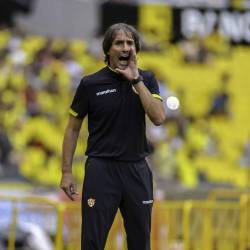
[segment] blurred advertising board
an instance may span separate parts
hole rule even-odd
[[[150,37],[160,42],[162,41],[177,42],[183,39],[188,39],[194,36],[207,37],[215,30],[227,38],[233,44],[250,44],[250,9],[244,8],[239,8],[239,5],[225,3],[220,6],[230,6],[228,7],[215,8],[204,6],[206,7],[187,7],[189,6],[179,7],[171,6],[164,3],[154,3],[136,4],[118,3],[108,2],[101,5],[101,12],[100,33],[103,33],[112,24],[119,22],[124,22],[133,25],[146,37]]]
[[[177,41],[181,39],[185,39],[190,38],[195,35],[197,35],[201,37],[205,37],[209,35],[216,29],[223,35],[229,39],[233,44],[250,44],[250,10],[219,9],[221,10],[213,9],[187,8],[179,8],[177,9],[173,9],[173,24],[172,31],[173,29],[172,37],[173,41]]]

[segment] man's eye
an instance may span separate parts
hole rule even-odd
[[[116,40],[115,45],[120,45],[124,43],[121,41],[117,41]]]

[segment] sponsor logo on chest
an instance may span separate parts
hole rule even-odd
[[[115,89],[106,89],[108,90],[101,91],[96,93],[96,97],[97,96],[105,95],[117,92],[117,90]]]

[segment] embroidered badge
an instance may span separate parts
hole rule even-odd
[[[90,197],[87,201],[89,207],[93,207],[95,204],[95,199],[91,198]]]

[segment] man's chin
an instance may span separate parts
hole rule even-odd
[[[125,70],[128,66],[129,65],[117,65],[117,68],[121,70]]]

